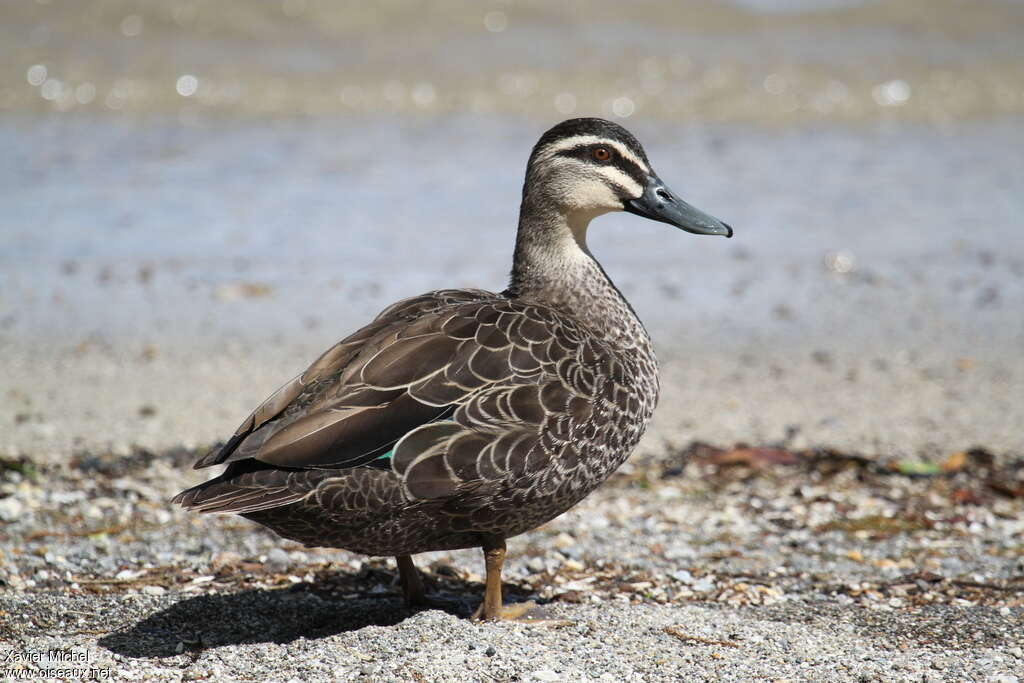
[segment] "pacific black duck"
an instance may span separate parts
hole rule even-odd
[[[639,142],[621,126],[594,117],[564,121],[545,133],[533,149],[527,167],[510,283],[506,291],[439,290],[392,304],[366,326],[344,339],[256,408],[224,446],[197,460],[196,468],[227,464],[222,475],[177,495],[173,502],[200,512],[234,512],[308,545],[334,547],[375,556],[396,555],[407,602],[429,604],[410,555],[428,551],[481,547],[485,555],[486,593],[474,619],[515,619],[524,609],[502,606],[500,579],[506,539],[534,528],[573,507],[618,468],[637,444],[654,410],[659,390],[656,360],[645,327],[586,246],[589,221],[607,212],[624,210],[698,234],[732,236],[730,226],[684,203],[655,175]]]

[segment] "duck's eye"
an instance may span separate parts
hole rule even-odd
[[[599,148],[595,148],[592,154],[594,159],[598,161],[606,161],[610,159],[611,155],[610,151],[606,148],[602,147],[597,147]]]

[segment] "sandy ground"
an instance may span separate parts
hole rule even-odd
[[[937,461],[958,450],[982,445],[1002,455],[1024,452],[1024,401],[1020,401],[1024,371],[1020,356],[979,360],[935,350],[895,357],[889,352],[826,351],[805,347],[767,351],[759,348],[674,350],[662,353],[663,394],[655,420],[638,452],[656,455],[669,446],[700,440],[718,444],[787,442],[795,446],[828,446],[887,460],[914,458]],[[77,451],[126,453],[133,445],[152,449],[213,444],[231,432],[251,408],[318,354],[285,349],[276,357],[244,352],[230,357],[213,352],[201,358],[117,358],[100,350],[77,352],[57,361],[9,352],[6,372],[10,385],[2,410],[8,427],[0,438],[9,454],[27,453],[45,461],[61,462]]]

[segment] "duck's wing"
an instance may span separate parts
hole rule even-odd
[[[200,461],[197,466],[232,463],[215,487],[202,486],[179,495],[176,502],[205,511],[248,511],[285,505],[313,492],[309,485],[295,486],[296,471],[336,470],[364,465],[390,454],[390,465],[409,499],[437,500],[480,493],[508,478],[539,473],[555,456],[563,460],[559,467],[573,467],[579,458],[571,439],[585,423],[600,427],[591,417],[593,402],[608,371],[607,357],[594,337],[545,307],[515,302],[492,294],[478,293],[440,305],[423,302],[397,305],[328,352],[308,370],[261,405],[223,448]],[[316,477],[316,494],[326,505],[333,494],[331,474]],[[348,484],[338,479],[339,494]],[[308,485],[314,481],[305,475],[299,478]]]
[[[390,440],[392,444],[408,430],[437,416],[436,406],[417,405],[402,398],[402,390],[380,390],[362,381],[362,367],[379,352],[399,342],[399,348],[409,349],[407,340],[437,326],[438,312],[460,306],[497,299],[495,294],[481,290],[441,290],[397,302],[384,310],[369,324],[342,340],[322,355],[302,373],[281,387],[265,400],[247,417],[224,445],[209,452],[193,465],[196,469],[253,458],[269,464],[296,466],[344,467],[354,465],[389,442],[379,438],[372,432],[390,417],[397,421],[384,433],[399,432]],[[342,443],[340,437],[358,435],[361,430],[365,434],[349,443]],[[411,425],[402,432],[401,426],[411,421]]]

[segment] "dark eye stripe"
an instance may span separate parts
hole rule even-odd
[[[631,160],[623,157],[613,146],[599,143],[589,143],[558,152],[556,156],[563,156],[577,159],[590,163],[613,166],[621,170],[642,186],[645,184],[646,174],[641,167]],[[610,160],[603,162],[596,162],[593,156],[594,150],[601,147],[607,149],[611,154]]]

